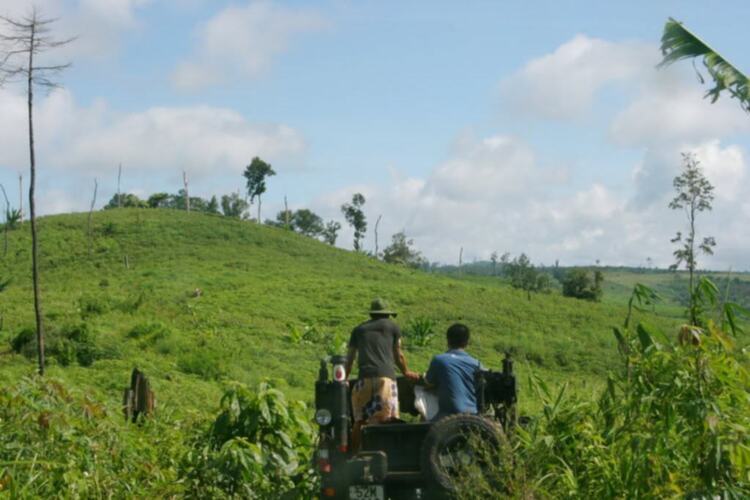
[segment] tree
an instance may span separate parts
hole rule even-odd
[[[383,261],[389,263],[402,265],[413,268],[419,268],[424,264],[425,259],[420,252],[413,248],[413,239],[407,239],[405,232],[401,231],[392,236],[392,243],[383,250]]]
[[[367,229],[367,222],[362,208],[365,203],[365,199],[363,195],[359,193],[353,195],[351,203],[344,204],[341,208],[343,214],[347,222],[351,225],[354,230],[354,251],[361,251],[361,241]]]
[[[258,223],[261,223],[261,195],[266,192],[266,178],[276,175],[271,165],[265,162],[258,157],[254,157],[251,162],[246,168],[243,175],[246,179],[246,185],[247,193],[250,198],[251,205],[256,197],[258,200]]]
[[[328,245],[334,246],[337,240],[338,232],[341,228],[341,224],[337,221],[329,220],[326,224],[321,235],[324,242],[330,244]]]
[[[219,205],[217,199],[215,195],[213,195],[208,203],[206,207],[206,212],[212,214],[219,214]]]
[[[149,207],[149,203],[140,199],[137,195],[129,193],[123,194],[115,194],[104,207],[105,210],[123,207],[126,208],[145,208]]]
[[[172,196],[164,192],[155,193],[148,197],[147,203],[150,208],[170,208],[170,197]]]
[[[550,277],[533,266],[529,258],[523,253],[506,264],[506,273],[510,279],[511,286],[526,291],[528,300],[531,300],[531,292],[543,292],[550,288]]]
[[[54,65],[47,63],[39,64],[37,61],[41,55],[51,49],[62,47],[73,40],[57,40],[51,36],[51,26],[55,20],[41,17],[33,7],[29,14],[17,19],[0,16],[0,72],[0,85],[15,81],[24,81],[26,88],[27,98],[30,165],[29,210],[30,214],[32,245],[32,274],[39,371],[40,375],[44,375],[45,365],[45,352],[38,261],[38,240],[36,220],[35,192],[36,182],[36,163],[34,139],[33,112],[34,88],[38,86],[49,90],[60,86],[53,78],[71,65],[69,64]]]
[[[564,296],[592,301],[600,301],[603,293],[602,287],[603,279],[603,275],[600,270],[591,271],[580,268],[574,268],[568,270],[565,274],[562,281],[562,291]]]
[[[232,193],[229,195],[223,195],[221,199],[221,205],[223,214],[228,217],[241,218],[245,217],[248,204],[245,200],[240,197],[238,193]]]
[[[712,255],[716,243],[714,237],[705,236],[696,249],[696,220],[699,213],[708,210],[712,210],[713,192],[713,187],[703,174],[700,164],[693,154],[683,153],[683,172],[674,178],[673,185],[677,195],[669,204],[669,208],[676,210],[683,209],[688,221],[688,233],[684,238],[682,232],[678,232],[671,242],[681,244],[673,253],[676,262],[669,267],[674,271],[684,264],[685,268],[689,271],[689,313],[691,322],[695,325],[698,321],[696,308],[694,276],[697,265],[696,253],[702,253],[706,255]]]
[[[493,251],[490,257],[490,258],[492,265],[492,276],[496,276],[497,265],[498,259],[498,255],[497,251]]]
[[[291,225],[293,230],[303,235],[311,237],[316,237],[322,233],[324,229],[323,224],[323,220],[316,214],[308,209],[300,209],[293,213],[291,220]]]
[[[703,65],[714,82],[714,86],[706,92],[706,97],[710,97],[712,103],[716,101],[722,92],[727,91],[732,98],[736,98],[745,111],[750,111],[750,80],[740,71],[698,37],[673,18],[669,18],[665,25],[661,41],[661,50],[664,58],[658,67],[664,67],[680,60],[702,57]],[[704,82],[702,75],[696,69],[700,82]]]

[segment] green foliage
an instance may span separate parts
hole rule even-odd
[[[97,345],[94,334],[87,323],[69,324],[57,329],[53,324],[45,332],[45,348],[48,358],[54,358],[61,366],[68,366],[76,361],[80,366],[89,367],[98,359],[100,359],[105,355]],[[31,360],[35,359],[37,352],[37,344],[36,331],[31,328],[23,328],[11,340],[10,344],[13,351]]]
[[[235,218],[245,218],[248,207],[248,203],[240,197],[238,193],[232,193],[229,195],[223,195],[221,199],[221,205],[224,216]]]
[[[171,331],[167,326],[160,322],[153,322],[149,323],[139,323],[130,330],[127,335],[130,338],[139,340],[142,345],[152,345],[159,341],[169,338],[171,335]]]
[[[714,87],[708,90],[706,96],[711,98],[711,103],[716,102],[722,92],[728,92],[730,96],[738,100],[743,109],[750,112],[750,80],[740,71],[679,22],[670,17],[665,25],[661,41],[661,50],[664,57],[659,66],[663,67],[683,59],[702,58],[704,66],[714,82]],[[704,79],[696,69],[699,78],[702,84]]]
[[[78,309],[79,313],[83,319],[86,319],[93,316],[104,314],[111,309],[111,304],[109,298],[105,295],[83,294],[78,300]]]
[[[336,221],[331,220],[326,223],[321,234],[323,241],[329,245],[334,246],[336,242],[339,230],[341,229],[341,224]]]
[[[693,154],[683,152],[683,170],[682,174],[674,178],[673,184],[677,195],[669,204],[669,208],[684,211],[688,220],[688,234],[683,238],[682,232],[678,232],[671,242],[680,244],[679,248],[674,251],[675,262],[670,268],[674,271],[684,264],[689,273],[689,315],[693,324],[697,324],[699,312],[695,310],[697,302],[695,295],[698,291],[694,286],[694,276],[697,265],[696,254],[701,253],[711,256],[716,243],[713,237],[704,237],[701,243],[696,246],[696,221],[698,213],[712,209],[713,187],[703,174],[699,163]]]
[[[332,332],[330,330],[325,332],[314,326],[306,325],[301,329],[293,324],[289,324],[287,340],[294,345],[300,345],[321,346],[327,355],[343,354],[346,350],[346,346],[347,340],[341,334]]]
[[[359,193],[353,195],[351,203],[342,204],[341,210],[347,222],[351,225],[354,230],[354,251],[361,251],[361,240],[363,239],[366,232],[367,226],[366,218],[362,209],[365,203],[365,199],[363,195]]]
[[[10,209],[6,211],[6,215],[5,224],[8,230],[14,230],[20,228],[21,218],[21,214],[20,210],[16,209]]]
[[[603,293],[602,284],[604,280],[602,272],[598,270],[588,270],[580,268],[573,268],[566,272],[562,282],[562,292],[564,296],[592,301],[600,301]]]
[[[403,331],[403,336],[406,341],[406,347],[408,348],[412,346],[421,347],[425,347],[429,345],[435,335],[436,322],[432,319],[428,317],[418,317],[409,321]]]
[[[595,400],[570,395],[564,386],[555,393],[538,377],[531,381],[535,394],[543,403],[543,412],[527,428],[517,428],[512,437],[512,451],[504,450],[507,456],[496,456],[497,450],[481,450],[499,464],[488,474],[475,473],[464,475],[470,480],[459,480],[463,498],[488,498],[499,484],[514,498],[743,498],[750,495],[750,402],[747,391],[750,381],[747,357],[728,334],[712,324],[694,339],[674,346],[661,330],[640,322],[635,329],[615,329],[622,365],[609,379],[605,388]],[[506,457],[512,454],[514,458],[511,467]]]
[[[115,194],[104,207],[104,209],[127,208],[145,208],[149,207],[148,201],[142,200],[135,194],[127,193],[122,193],[120,194]]]
[[[262,194],[266,192],[266,179],[276,174],[271,165],[262,160],[258,157],[254,157],[243,173],[246,180],[246,186],[247,194],[250,198],[251,204],[258,197],[258,222],[260,223],[261,219],[260,206],[260,199]]]
[[[266,221],[266,224],[289,229],[308,237],[317,237],[323,234],[325,229],[323,224],[323,220],[316,214],[308,209],[300,209],[295,211],[287,210],[283,210],[278,213],[275,221]]]
[[[200,349],[195,351],[182,354],[177,361],[177,368],[184,373],[197,375],[206,380],[221,380],[226,374],[226,369],[218,355],[215,353],[204,349]]]
[[[504,272],[509,278],[512,287],[523,290],[527,292],[527,298],[531,300],[531,292],[544,292],[550,289],[551,283],[550,277],[545,273],[540,271],[534,267],[528,257],[523,253],[518,257],[509,262],[504,262]]]
[[[180,490],[177,473],[177,459],[185,450],[180,440],[184,422],[159,418],[149,419],[140,427],[123,426],[121,415],[89,397],[68,390],[60,381],[50,378],[21,378],[11,386],[0,387],[0,497],[21,498],[163,498],[175,496]]]
[[[298,402],[288,403],[282,393],[263,381],[254,392],[239,383],[226,391],[221,401],[221,411],[206,434],[195,442],[183,462],[182,472],[185,478],[189,496],[197,498],[295,498],[304,499],[314,497],[317,487],[311,459],[314,436],[305,405]]]
[[[406,235],[403,231],[397,233],[392,236],[392,243],[383,250],[383,261],[393,264],[403,265],[412,268],[419,268],[425,263],[425,259],[420,252],[413,248],[413,239],[407,239]]]

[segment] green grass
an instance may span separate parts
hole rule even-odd
[[[332,247],[283,230],[216,216],[167,210],[125,209],[94,213],[94,241],[89,255],[85,214],[59,215],[40,219],[42,299],[46,326],[53,329],[86,322],[101,355],[91,367],[49,365],[49,374],[116,409],[135,365],[150,377],[160,406],[178,414],[215,412],[221,391],[229,379],[253,385],[268,377],[291,398],[311,402],[319,358],[326,353],[323,345],[290,342],[290,327],[311,326],[347,339],[352,327],[365,318],[370,300],[377,295],[388,299],[401,311],[398,320],[403,326],[416,317],[435,321],[437,337],[426,347],[406,346],[410,368],[425,371],[432,355],[443,350],[443,331],[454,321],[466,322],[473,330],[471,350],[486,366],[500,368],[504,351],[514,352],[523,390],[526,376],[532,369],[554,385],[568,380],[579,393],[597,389],[616,358],[612,326],[622,324],[626,308],[625,291],[599,305],[551,294],[533,295],[531,299],[492,278],[467,277],[462,280],[384,264],[362,255]],[[12,283],[0,296],[0,313],[4,318],[0,335],[0,383],[6,384],[34,371],[34,362],[9,351],[10,339],[24,328],[33,327],[29,223],[11,233],[8,257],[0,262],[0,278],[11,277]],[[678,310],[648,319],[673,332]],[[537,403],[521,392],[522,410],[535,411]]]

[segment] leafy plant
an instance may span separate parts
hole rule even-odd
[[[215,353],[202,349],[183,354],[177,359],[177,368],[184,373],[197,375],[205,379],[212,380],[219,380],[226,374],[226,370],[218,357]]]
[[[745,111],[750,111],[750,81],[745,75],[722,56],[689,30],[682,23],[670,18],[665,25],[661,41],[661,50],[664,57],[659,66],[663,67],[683,59],[702,58],[703,64],[709,75],[714,81],[714,86],[706,92],[706,97],[710,97],[712,103],[718,99],[722,92],[728,92],[730,96],[737,99]],[[702,84],[705,80],[696,68],[695,70]]]
[[[195,440],[193,447],[183,461],[183,474],[187,482],[190,495],[200,498],[220,496],[248,498],[312,498],[317,488],[310,458],[313,442],[313,430],[308,420],[305,404],[297,402],[288,403],[283,394],[266,382],[262,382],[254,392],[245,386],[236,384],[226,391],[221,401],[221,411],[204,437]]]
[[[408,342],[407,347],[411,346],[424,347],[428,346],[434,337],[435,333],[436,322],[428,317],[422,316],[410,320],[403,331],[403,336]]]
[[[569,395],[566,384],[555,393],[539,378],[532,375],[529,384],[543,404],[542,413],[525,428],[516,428],[511,443],[515,466],[510,469],[496,450],[480,449],[478,453],[490,454],[500,465],[482,473],[478,471],[458,479],[462,498],[488,498],[500,483],[511,498],[653,498],[676,497],[699,498],[744,498],[750,495],[750,402],[747,391],[750,381],[746,356],[726,331],[709,322],[706,330],[698,329],[695,338],[674,345],[660,329],[641,322],[635,328],[615,329],[622,363],[621,368],[609,376],[606,387],[595,401]],[[654,296],[646,287],[640,286],[634,291],[632,304]]]

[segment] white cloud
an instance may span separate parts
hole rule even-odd
[[[380,250],[388,244],[393,233],[404,230],[431,260],[455,263],[462,246],[465,260],[489,258],[492,251],[526,252],[534,261],[550,264],[558,259],[564,264],[592,264],[597,260],[609,264],[642,265],[648,256],[661,266],[670,265],[672,248],[668,241],[684,223],[682,213],[668,209],[667,202],[671,194],[671,180],[679,168],[679,150],[658,157],[669,165],[652,160],[659,173],[658,180],[635,177],[626,191],[616,191],[596,181],[575,191],[569,184],[560,189],[559,182],[540,182],[546,178],[557,178],[555,171],[539,166],[529,146],[518,139],[500,136],[477,140],[464,140],[448,159],[435,167],[430,175],[422,179],[394,174],[387,185],[357,185],[322,196],[313,202],[313,208],[327,218],[341,219],[339,208],[355,192],[362,192],[368,200],[365,207],[370,224],[365,249],[374,250],[373,226],[378,214],[384,215],[379,230]],[[702,214],[699,229],[718,238],[717,256],[700,260],[702,264],[721,270],[729,266],[747,268],[740,251],[750,246],[750,234],[740,228],[750,223],[750,205],[741,200],[741,193],[750,189],[744,152],[737,145],[723,146],[715,140],[685,148],[699,155],[708,177],[716,187],[715,211]],[[642,184],[659,183],[659,189],[654,202],[647,205],[632,203],[630,197]],[[351,247],[351,231],[345,227],[338,244]]]
[[[138,10],[149,4],[151,0],[3,0],[0,10],[0,14],[11,17],[26,16],[34,6],[42,17],[59,19],[54,27],[54,34],[57,39],[63,39],[75,36],[76,40],[67,46],[57,50],[57,56],[70,58],[82,56],[99,58],[107,56],[118,49],[123,34],[139,26],[136,14]]]
[[[258,155],[271,160],[298,157],[305,152],[305,142],[297,131],[283,124],[256,124],[248,122],[242,115],[230,109],[205,106],[183,107],[157,107],[130,113],[114,113],[102,100],[87,107],[78,106],[69,91],[59,90],[39,100],[36,110],[37,143],[39,162],[47,168],[61,170],[68,174],[85,174],[92,177],[103,172],[109,173],[119,163],[125,164],[130,172],[153,176],[175,175],[185,169],[196,179],[206,176],[237,175],[253,156]],[[0,127],[0,167],[20,171],[17,165],[27,165],[26,113],[23,96],[0,89],[0,108],[5,112]]]
[[[196,30],[195,37],[195,46],[191,57],[177,66],[172,78],[174,85],[182,90],[194,90],[232,78],[257,77],[265,71],[275,57],[287,50],[290,40],[299,34],[320,30],[326,25],[324,19],[315,11],[282,7],[267,1],[256,1],[243,6],[232,6],[225,8]]]
[[[515,111],[544,118],[559,119],[578,118],[590,109],[598,92],[606,85],[618,82],[625,82],[653,71],[659,57],[658,49],[655,45],[639,42],[611,42],[578,34],[551,53],[530,61],[524,67],[501,84],[501,89],[504,97]]]
[[[735,102],[729,99],[722,99],[713,104],[703,97],[705,89],[696,82],[694,76],[687,71],[669,69],[653,75],[640,85],[640,91],[637,97],[623,110],[616,115],[610,127],[610,135],[617,144],[629,146],[657,146],[663,144],[684,141],[702,141],[710,138],[750,131],[750,121],[747,116]]]

